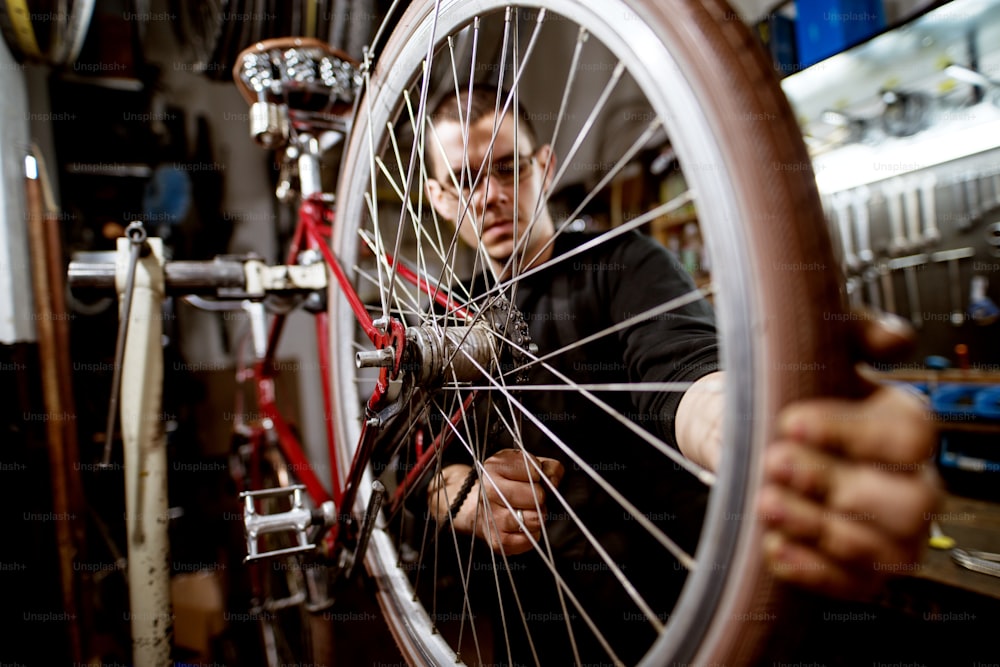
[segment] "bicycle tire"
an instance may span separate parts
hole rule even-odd
[[[769,615],[764,606],[785,593],[764,570],[760,557],[761,527],[747,516],[760,483],[761,457],[778,408],[795,399],[819,394],[850,393],[852,378],[843,344],[843,304],[832,251],[808,155],[793,114],[779,86],[771,62],[737,14],[718,0],[654,0],[503,2],[496,0],[444,0],[437,15],[434,1],[413,2],[390,35],[371,72],[346,150],[337,193],[338,213],[333,239],[335,253],[365,283],[358,267],[363,250],[357,231],[368,217],[373,146],[377,154],[388,143],[387,125],[396,122],[404,90],[413,92],[432,33],[437,47],[481,15],[544,9],[583,28],[623,62],[665,128],[696,199],[712,262],[727,382],[725,436],[728,455],[718,472],[697,551],[698,561],[715,565],[693,569],[668,622],[641,659],[641,664],[751,664],[767,649],[772,623],[755,621]],[[402,652],[411,665],[455,663],[457,650],[442,638],[401,563],[399,543],[382,524],[373,536],[365,564],[379,585],[378,598]],[[356,331],[341,293],[331,289],[334,410],[341,471],[349,467],[360,432],[364,400],[354,363]],[[355,509],[362,512],[368,495],[363,486]],[[779,372],[791,369],[824,369],[820,372]],[[415,202],[419,197],[419,184],[409,192]]]

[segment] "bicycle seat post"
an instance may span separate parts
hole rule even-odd
[[[310,133],[304,133],[297,136],[296,147],[300,192],[303,198],[322,192],[322,183],[320,169],[320,147],[318,139]]]

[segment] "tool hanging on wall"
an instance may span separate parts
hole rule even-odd
[[[895,294],[893,282],[893,278],[888,261],[881,261],[877,263],[877,269],[880,281],[884,304],[884,311],[893,314],[898,314],[895,298]]]
[[[925,265],[928,259],[926,254],[922,253],[893,259],[888,262],[890,270],[903,270],[907,293],[907,299],[911,322],[916,330],[923,327],[923,315],[920,304],[919,289],[916,271],[917,267]]]
[[[847,272],[856,272],[860,266],[859,260],[854,250],[851,228],[851,209],[852,203],[850,194],[846,192],[838,192],[833,195],[832,200],[837,227],[844,252],[844,264]]]
[[[872,248],[870,230],[870,214],[871,192],[867,186],[863,185],[852,191],[851,204],[854,216],[854,222],[858,245],[857,258],[861,263],[870,264],[874,259]]]
[[[969,317],[974,323],[981,326],[987,326],[996,322],[1000,314],[1000,309],[987,295],[988,282],[986,277],[981,275],[973,275],[971,282]]]
[[[936,200],[936,195],[937,177],[932,173],[925,174],[920,183],[920,195],[921,207],[924,224],[923,237],[928,244],[933,244],[940,241],[941,235],[937,223]]]
[[[991,246],[991,253],[995,256],[1000,256],[1000,222],[989,225],[984,231],[987,243]]]
[[[879,270],[875,263],[875,256],[872,248],[870,230],[870,213],[871,191],[867,186],[863,185],[849,192],[850,209],[853,214],[854,230],[857,246],[856,260],[866,291],[868,304],[879,311],[883,310],[882,301],[878,283],[879,275]]]
[[[926,244],[921,232],[921,218],[919,188],[919,183],[915,177],[909,177],[902,183],[902,194],[905,205],[905,215],[908,245],[911,250],[919,249]]]
[[[891,256],[898,256],[910,250],[909,242],[905,234],[904,221],[904,213],[901,199],[902,191],[902,184],[899,179],[893,178],[883,184],[883,193],[886,200],[889,216],[891,235],[888,249]]]
[[[966,232],[971,229],[978,217],[978,184],[971,179],[975,177],[968,174],[955,178],[952,184],[952,191],[954,200],[957,206],[957,212],[954,217],[957,222],[957,229],[961,232]]]
[[[935,263],[940,262],[946,262],[948,266],[949,283],[951,304],[951,312],[950,321],[953,326],[961,326],[965,320],[964,309],[962,305],[962,299],[959,260],[975,256],[975,249],[970,247],[956,249],[937,252],[930,255],[930,261]]]
[[[967,223],[963,230],[966,231],[974,225],[979,220],[982,215],[982,211],[980,203],[979,182],[979,177],[977,173],[971,172],[964,177],[964,185],[968,214]]]
[[[994,197],[992,203],[993,208],[1000,206],[1000,168],[999,170],[992,172],[991,179],[993,185]]]

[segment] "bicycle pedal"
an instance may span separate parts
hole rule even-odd
[[[306,488],[302,485],[241,492],[240,496],[244,502],[244,526],[247,543],[247,555],[243,562],[249,562],[281,556],[312,551],[317,547],[309,541],[307,530],[313,523],[313,512],[305,506],[302,493]],[[270,533],[288,533],[295,542],[294,546],[275,549],[261,549],[257,538]],[[257,499],[288,497],[292,507],[287,511],[266,514],[258,512],[255,505]]]

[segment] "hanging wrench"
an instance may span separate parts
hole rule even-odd
[[[997,207],[1000,206],[1000,170],[998,170],[992,174],[992,181],[994,193],[994,198],[992,202],[993,207]]]
[[[877,265],[884,300],[885,312],[896,314],[898,313],[896,306],[892,272],[887,261],[880,261]]]
[[[923,178],[920,185],[920,196],[923,218],[925,225],[924,234],[923,234],[925,241],[929,244],[937,243],[940,239],[941,235],[937,225],[936,206],[936,193],[937,177],[932,173],[928,173]]]
[[[924,243],[921,233],[920,203],[919,198],[918,186],[915,178],[911,177],[904,181],[902,187],[902,193],[905,204],[905,215],[908,245],[911,250],[919,249]]]
[[[853,190],[851,203],[854,215],[855,230],[858,244],[857,260],[865,264],[870,264],[874,259],[874,254],[871,248],[870,223],[870,209],[871,191],[867,186],[863,185]]]
[[[978,181],[975,174],[968,173],[960,180],[956,181],[956,188],[959,200],[962,207],[962,215],[959,216],[959,231],[965,232],[971,229],[980,214],[979,208]]]
[[[951,306],[951,316],[950,321],[953,326],[961,326],[965,320],[964,309],[962,305],[962,288],[960,282],[960,271],[959,260],[975,256],[975,250],[972,246],[950,250],[937,252],[930,255],[930,262],[947,262],[948,266]]]
[[[852,310],[860,309],[863,305],[863,295],[861,290],[862,282],[860,278],[855,276],[847,279],[846,284],[846,291],[849,305]]]
[[[868,300],[868,304],[874,309],[878,311],[883,311],[883,306],[879,288],[878,280],[880,277],[880,272],[878,267],[874,265],[869,265],[862,271],[862,278],[865,284]]]
[[[955,212],[947,217],[956,221],[958,230],[963,231],[967,230],[971,226],[967,194],[963,182],[960,178],[957,177],[951,184],[952,193],[955,204]]]
[[[836,216],[837,226],[844,251],[844,263],[849,272],[857,271],[860,265],[854,249],[850,226],[850,209],[851,203],[847,192],[838,192],[831,197]]]
[[[892,236],[889,245],[889,253],[895,256],[901,255],[909,249],[908,241],[904,233],[904,223],[902,203],[900,199],[901,191],[901,185],[899,179],[893,179],[886,182],[883,186],[883,191],[887,202]]]
[[[863,185],[850,192],[850,200],[854,223],[854,231],[858,247],[856,258],[860,266],[860,270],[866,289],[868,303],[877,310],[882,311],[882,304],[877,284],[878,272],[874,265],[874,254],[871,248],[869,203],[871,198],[871,191],[867,186]]]
[[[916,267],[926,264],[928,258],[926,254],[919,254],[896,258],[889,261],[889,268],[893,270],[903,270],[906,284],[908,305],[909,305],[911,323],[918,329],[922,328],[923,320],[919,297],[919,287],[916,272]]]

